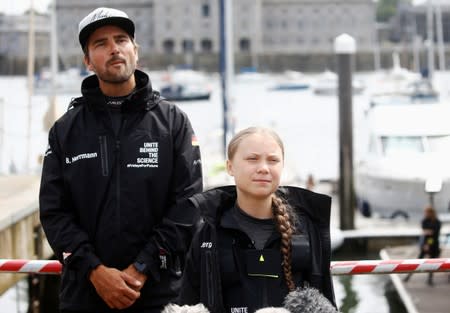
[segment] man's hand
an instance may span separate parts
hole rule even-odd
[[[91,271],[89,278],[96,290],[98,294],[106,303],[110,308],[121,309],[130,307],[140,296],[140,292],[138,291],[142,286],[141,282],[124,271],[120,271],[114,268],[111,268],[101,265]]]
[[[140,286],[134,286],[130,285],[129,287],[133,288],[136,291],[140,291],[142,288],[147,279],[147,277],[145,274],[141,273],[135,268],[133,264],[132,264],[127,267],[127,268],[123,270],[123,272],[134,278],[141,283]]]

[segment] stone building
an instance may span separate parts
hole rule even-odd
[[[450,55],[450,4],[442,0],[439,1],[435,0],[429,8],[427,2],[417,5],[413,5],[409,3],[403,2],[398,6],[396,15],[391,18],[389,25],[389,42],[397,47],[397,51],[401,53],[402,60],[402,64],[411,68],[417,71],[427,68],[428,64],[429,50],[427,42],[429,41],[427,17],[428,13],[428,9],[431,9],[433,20],[431,29],[433,38],[434,67],[445,66],[446,60]],[[440,64],[442,60],[444,64]]]
[[[300,70],[318,70],[329,66],[333,61],[333,41],[336,36],[345,32],[353,36],[357,42],[358,53],[368,55],[371,63],[375,36],[375,8],[372,0],[240,0],[233,2],[233,20],[234,46],[236,67],[257,66],[262,70],[279,70],[285,68],[296,68]],[[154,68],[162,68],[170,64],[186,64],[193,67],[214,70],[218,68],[218,55],[220,50],[219,21],[220,17],[219,0],[136,0],[132,1],[114,0],[92,2],[84,0],[58,0],[57,4],[58,44],[63,62],[69,66],[79,65],[81,61],[80,49],[77,40],[77,24],[80,19],[95,7],[104,6],[119,8],[127,12],[136,24],[137,40],[140,46],[140,61],[143,66]]]
[[[29,32],[30,21],[29,14],[19,15],[4,15],[0,14],[0,73],[5,74],[12,74],[20,72],[25,73],[27,67]],[[34,18],[35,31],[34,50],[35,57],[37,68],[48,62],[49,53],[50,37],[49,16],[45,14],[35,14]]]
[[[373,68],[375,32],[375,3],[371,0],[233,0],[233,26],[235,61],[236,70],[245,67],[253,67],[262,70],[280,71],[287,69],[306,71],[318,71],[334,67],[333,41],[335,37],[343,33],[348,33],[356,39],[357,45],[356,67],[360,70]],[[98,0],[94,2],[86,0],[56,0],[58,51],[59,59],[64,67],[83,67],[81,50],[77,39],[78,23],[82,17],[95,8],[100,6],[113,7],[124,10],[135,21],[136,27],[137,41],[140,47],[140,66],[161,70],[171,64],[192,66],[193,68],[214,71],[218,70],[220,46],[220,0]],[[49,45],[43,45],[48,55],[50,52]],[[50,25],[50,19],[47,15],[46,26]]]

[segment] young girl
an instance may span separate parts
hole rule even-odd
[[[203,221],[193,240],[187,259],[179,299],[179,304],[191,304],[202,303],[212,312],[241,312],[250,313],[264,307],[281,306],[286,295],[297,287],[310,286],[319,289],[334,305],[334,296],[330,272],[330,240],[329,223],[331,198],[297,187],[279,187],[284,161],[284,147],[278,135],[269,129],[252,127],[240,132],[232,139],[228,147],[227,171],[235,179],[235,186],[220,187],[194,196],[190,200],[201,212]]]

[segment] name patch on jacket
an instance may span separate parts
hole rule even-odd
[[[72,164],[80,160],[87,159],[97,158],[98,156],[97,152],[94,152],[90,153],[84,153],[74,156],[70,157],[66,157],[66,164]]]
[[[131,163],[127,164],[127,168],[157,168],[159,159],[159,146],[158,142],[144,142],[142,146],[138,148],[138,156],[135,163]]]

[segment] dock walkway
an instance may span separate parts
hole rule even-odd
[[[24,217],[36,211],[38,207],[38,194],[40,182],[40,177],[37,175],[9,175],[7,176],[0,176],[0,231],[19,221]]]
[[[0,177],[0,258],[13,259],[34,259],[51,256],[51,251],[40,228],[38,205],[38,195],[40,183],[40,179],[39,175],[9,175]],[[23,277],[23,274],[2,273],[0,279],[0,295]]]
[[[354,229],[348,230],[340,230],[339,202],[339,198],[337,194],[333,192],[332,184],[326,183],[319,183],[312,191],[326,194],[332,197],[331,219],[330,226],[331,227],[332,243],[336,240],[336,247],[344,246],[349,240],[363,240],[367,242],[367,249],[370,251],[378,251],[388,245],[405,245],[408,243],[415,243],[422,233],[420,220],[406,219],[399,217],[394,219],[374,217],[369,218],[362,216],[357,209],[354,213]],[[445,235],[450,236],[450,221],[446,218],[439,216],[442,222],[441,235]]]
[[[391,279],[396,289],[406,308],[408,313],[446,313],[450,312],[450,273],[433,273],[433,285],[427,285],[428,273],[416,273],[411,276],[407,283],[402,280],[407,274],[390,274]],[[400,246],[385,249],[380,253],[382,257],[388,259],[397,259],[416,258],[418,254],[418,246]],[[441,257],[446,258],[450,258],[450,246],[444,244]]]

